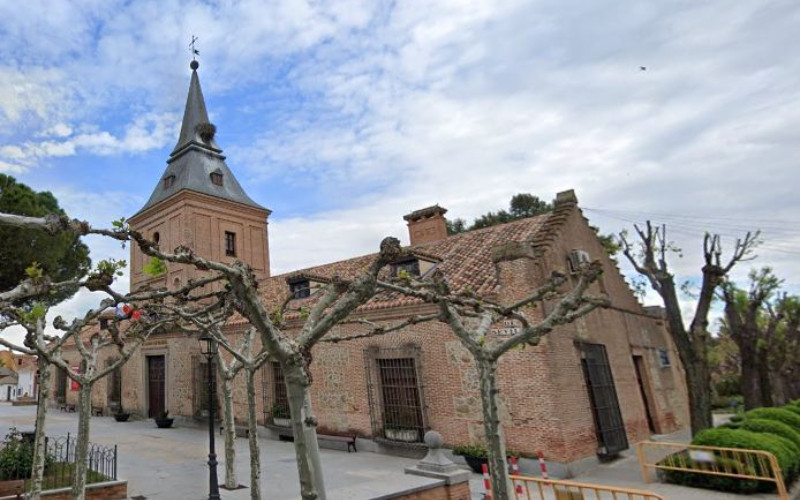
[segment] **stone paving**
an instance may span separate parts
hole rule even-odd
[[[151,420],[116,423],[112,417],[93,417],[91,430],[92,442],[108,445],[118,444],[119,453],[119,478],[128,480],[130,497],[144,497],[148,499],[207,499],[208,483],[207,461],[208,445],[207,430],[198,426],[178,423],[173,429],[157,429]],[[403,474],[404,467],[415,464],[417,460],[361,451],[354,453],[323,449],[321,452],[328,496],[332,500],[369,500],[389,493],[427,484],[429,479]],[[576,481],[648,490],[662,495],[669,500],[718,500],[746,498],[742,496],[657,483],[644,484],[633,449],[622,454],[621,459],[594,467],[572,480]],[[261,438],[263,495],[264,499],[291,500],[300,499],[293,444]],[[4,436],[9,428],[32,429],[36,407],[14,407],[0,402],[0,437]],[[48,414],[47,435],[54,436],[77,432],[77,415],[53,410]],[[241,485],[249,482],[249,455],[246,438],[237,438],[237,471]],[[473,500],[483,499],[483,488],[480,475],[473,474],[471,482]],[[222,499],[249,499],[249,489],[233,491],[221,490]],[[688,442],[688,432],[654,438],[663,441]],[[748,500],[776,499],[776,495],[751,495]],[[220,462],[219,475],[222,483],[225,466]],[[796,488],[791,498],[800,497]],[[223,454],[218,436],[218,451]]]
[[[207,498],[208,486],[208,433],[203,428],[176,423],[173,429],[157,429],[152,420],[146,420],[118,423],[111,417],[93,417],[91,424],[91,442],[109,445],[117,444],[119,452],[118,478],[128,480],[130,497],[143,496],[149,499],[195,499]],[[364,452],[350,453],[333,450],[321,450],[327,490],[331,500],[366,500],[392,492],[429,483],[431,479],[403,474],[405,467],[415,464],[417,460]],[[264,499],[300,499],[293,443],[261,439],[262,484]],[[0,436],[5,436],[8,428],[33,429],[35,407],[14,407],[0,403]],[[52,436],[64,435],[77,432],[77,417],[75,413],[67,413],[51,410],[48,417],[46,434]],[[249,453],[246,438],[237,438],[237,471],[241,485],[249,482]],[[249,489],[241,489],[234,491],[221,490],[222,499],[249,499]],[[221,462],[219,469],[220,483],[224,476],[224,466]],[[217,446],[219,454],[223,455],[222,448]]]

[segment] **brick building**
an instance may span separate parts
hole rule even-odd
[[[387,273],[402,270],[423,276],[437,267],[456,291],[469,288],[485,297],[505,302],[522,297],[544,281],[554,269],[568,274],[577,261],[599,258],[605,271],[594,292],[605,292],[611,299],[613,307],[595,312],[548,335],[539,346],[511,352],[501,359],[499,370],[504,425],[509,448],[531,454],[542,450],[550,461],[567,464],[589,458],[610,456],[649,435],[674,431],[688,423],[685,385],[678,357],[658,313],[641,307],[581,212],[573,191],[558,193],[551,213],[448,237],[444,209],[437,205],[405,215],[413,257],[393,264]],[[398,333],[337,344],[319,344],[314,350],[312,399],[322,430],[357,432],[366,446],[385,451],[417,446],[427,428],[439,431],[450,446],[480,442],[483,432],[476,370],[469,356],[446,325],[436,322],[412,326]],[[271,277],[267,225],[270,211],[249,198],[226,164],[210,124],[194,64],[180,136],[163,175],[145,206],[130,219],[130,225],[170,249],[185,244],[201,255],[220,260],[245,260],[263,280],[261,289],[266,301],[276,305],[291,292],[296,303],[312,300],[318,287],[335,275],[352,277],[372,261],[369,255]],[[113,409],[121,403],[126,410],[147,418],[167,408],[175,416],[202,419],[205,413],[205,360],[199,353],[199,342],[177,331],[150,338],[123,368],[97,384],[93,404]],[[259,409],[265,431],[276,436],[287,434],[276,417],[286,400],[279,365],[268,362],[262,370]],[[397,321],[431,309],[413,299],[380,294],[356,312],[359,316],[376,321]],[[158,285],[177,286],[196,275],[195,269],[169,264],[167,275],[152,280],[143,271],[146,259],[136,247],[131,248],[131,286]],[[77,398],[63,373],[55,377],[54,397],[71,401]],[[247,418],[243,377],[234,389],[237,419]],[[227,324],[228,335],[240,335],[248,325],[241,319]],[[492,335],[504,336],[519,326],[512,323],[497,325]],[[356,325],[339,325],[334,334],[356,333]],[[77,354],[66,349],[65,358],[78,360]],[[300,326],[290,322],[289,331]]]

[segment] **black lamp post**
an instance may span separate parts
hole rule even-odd
[[[208,361],[208,375],[207,379],[208,389],[208,407],[209,429],[209,453],[208,457],[209,473],[209,500],[220,500],[217,472],[217,462],[215,450],[215,434],[214,429],[216,390],[215,384],[214,361],[217,355],[217,344],[215,340],[207,334],[203,334],[200,338],[201,351]]]

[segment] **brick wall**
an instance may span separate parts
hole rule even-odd
[[[472,498],[468,482],[452,485],[440,484],[429,488],[423,489],[408,493],[399,494],[394,496],[390,495],[381,497],[381,500],[469,500]]]

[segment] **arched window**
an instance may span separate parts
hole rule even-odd
[[[153,237],[153,239],[152,237],[154,243],[159,244],[160,240],[160,236],[159,232],[154,232]]]

